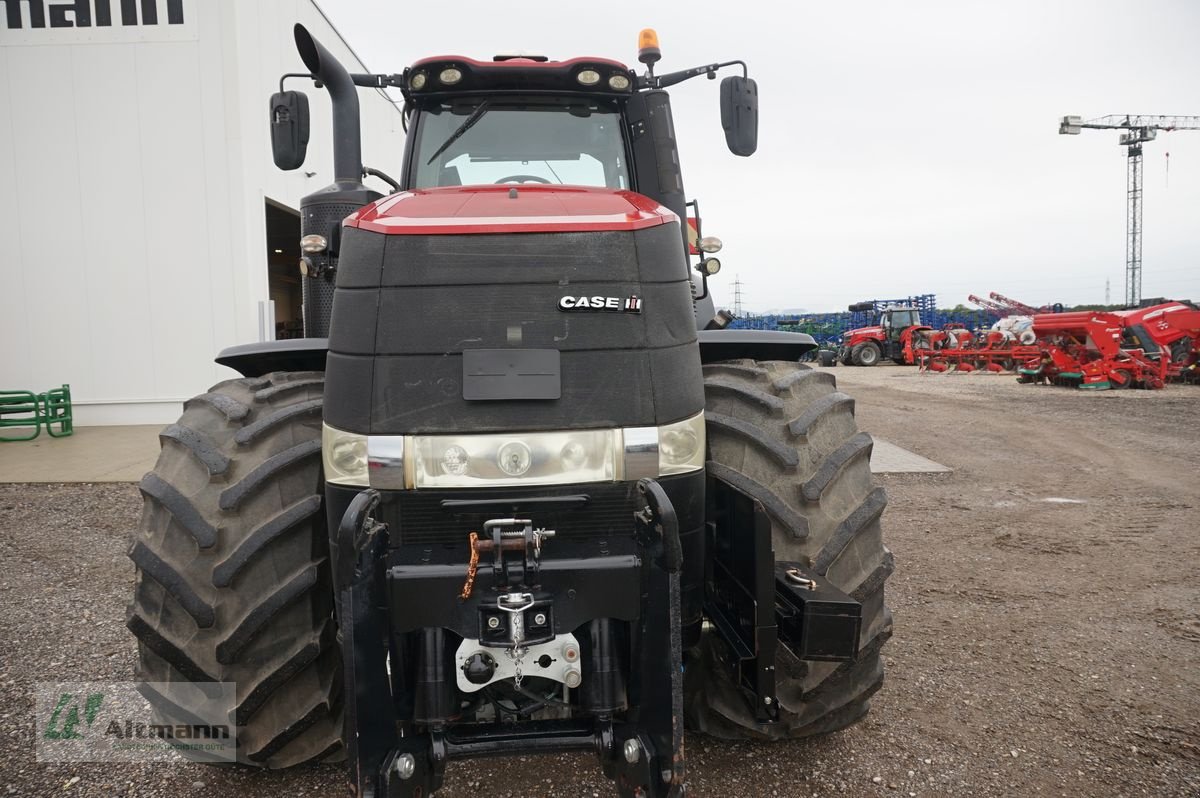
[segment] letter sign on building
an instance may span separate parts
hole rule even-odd
[[[185,41],[198,39],[195,0],[0,0],[0,45],[66,45],[96,43],[119,43]]]

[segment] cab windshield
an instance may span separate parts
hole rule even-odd
[[[620,189],[629,189],[627,157],[621,130],[619,107],[612,103],[572,98],[465,98],[421,107],[417,126],[410,183],[413,188],[447,186],[502,184],[563,184]]]

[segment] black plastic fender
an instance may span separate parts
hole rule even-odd
[[[328,346],[328,338],[299,338],[243,344],[225,348],[215,358],[215,363],[235,369],[245,377],[256,377],[276,371],[324,371]]]
[[[804,353],[817,349],[818,345],[809,334],[772,330],[723,329],[719,330],[700,330],[698,334],[702,363],[746,358],[760,360],[797,361]]]

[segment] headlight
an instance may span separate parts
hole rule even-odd
[[[685,473],[703,468],[706,442],[703,412],[693,417],[664,426],[599,430],[463,435],[359,435],[323,426],[323,446],[326,480],[338,484],[370,486],[386,490],[564,484],[618,481]]]
[[[556,484],[613,480],[617,478],[614,452],[615,430],[578,430],[580,431],[507,434],[412,436],[413,473],[410,486],[424,488]]]
[[[367,436],[342,431],[323,424],[322,435],[322,454],[326,481],[339,484],[362,486],[369,486],[367,455]]]
[[[706,430],[703,412],[688,419],[659,428],[659,476],[681,473],[697,470],[703,467],[706,453]]]

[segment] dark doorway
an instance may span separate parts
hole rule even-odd
[[[276,339],[299,338],[303,337],[301,276],[299,270],[300,251],[299,247],[300,231],[300,217],[298,212],[267,198],[265,204],[265,215],[269,288],[270,299],[274,302]]]

